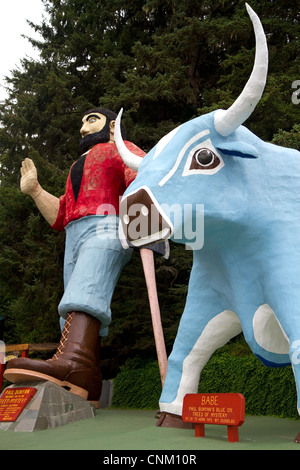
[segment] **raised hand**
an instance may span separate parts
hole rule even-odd
[[[32,160],[26,157],[22,164],[21,169],[21,173],[20,188],[23,193],[34,197],[38,194],[41,188],[38,182],[37,174],[37,170]]]
[[[26,157],[22,163],[21,169],[21,173],[20,188],[23,193],[29,195],[34,199],[35,203],[43,216],[47,220],[50,225],[53,225],[56,219],[59,209],[60,202],[58,198],[45,191],[40,185],[38,181],[37,170],[32,160]]]

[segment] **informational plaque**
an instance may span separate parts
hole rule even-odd
[[[227,425],[228,433],[228,439],[230,442],[234,442],[238,440],[238,427],[244,423],[245,415],[245,400],[242,394],[236,393],[221,393],[219,394],[206,393],[202,394],[187,394],[184,398],[182,418],[185,422],[195,423],[195,437],[204,437],[204,425],[208,424]]]
[[[32,387],[15,387],[5,389],[0,399],[0,422],[14,422],[26,406],[31,400],[37,391],[37,389]]]

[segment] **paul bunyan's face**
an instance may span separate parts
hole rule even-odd
[[[106,123],[106,119],[108,119],[103,114],[95,112],[93,112],[93,113],[85,115],[82,119],[82,126],[80,130],[80,133],[83,139],[86,135],[87,135],[95,133],[101,131],[104,127]]]

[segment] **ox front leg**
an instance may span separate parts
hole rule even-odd
[[[195,314],[195,310],[191,311],[190,308],[188,300],[186,307],[182,317],[174,344],[172,352],[168,360],[167,374],[160,401],[160,406],[161,416],[156,426],[171,427],[187,427],[181,418],[182,414],[183,400],[186,394],[191,393],[197,393],[199,384],[200,376],[202,370],[215,350],[224,345],[232,338],[240,333],[242,330],[240,321],[236,314],[229,310],[225,310],[215,315],[199,315]],[[200,302],[196,305],[206,305]]]

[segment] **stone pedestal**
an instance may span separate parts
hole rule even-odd
[[[8,388],[28,387],[29,386],[37,389],[36,393],[30,402],[14,422],[0,422],[0,430],[7,430],[29,432],[53,428],[77,421],[94,417],[94,408],[89,402],[78,396],[62,388],[51,382],[32,382],[9,386]]]

